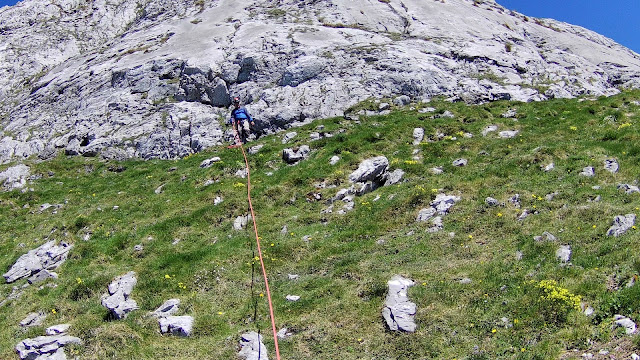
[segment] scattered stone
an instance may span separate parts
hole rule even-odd
[[[253,146],[248,149],[249,154],[254,155],[258,153],[260,149],[261,149],[265,146],[263,144],[260,144]]]
[[[446,110],[446,111],[439,115],[436,115],[435,118],[453,118],[456,116],[453,113],[448,110]]]
[[[391,106],[390,104],[385,102],[386,103],[380,103],[378,107],[378,110],[381,111],[389,110]]]
[[[178,244],[180,241],[180,240],[181,239],[177,238],[172,242],[172,246],[173,244],[174,246]]]
[[[434,200],[430,204],[432,208],[435,208],[439,215],[447,215],[448,211],[454,204],[460,200],[460,197],[455,196],[451,195],[442,194],[438,194]]]
[[[295,137],[297,136],[297,132],[288,132],[290,133],[286,133],[282,140],[282,144],[286,144],[287,143]]]
[[[519,132],[518,130],[514,130],[512,131],[502,131],[498,133],[499,137],[502,138],[513,138],[517,136]]]
[[[485,200],[485,204],[488,206],[493,206],[491,207],[500,206],[500,202],[496,199],[491,197],[487,197]]]
[[[48,279],[58,279],[58,274],[54,272],[46,270],[43,269],[28,278],[27,281],[30,284],[34,284],[46,281]]]
[[[144,248],[142,244],[139,244],[135,245],[133,249],[135,250],[133,251],[140,252],[144,250]]]
[[[0,180],[3,184],[3,188],[9,191],[16,189],[21,189],[26,185],[27,179],[30,175],[30,169],[28,166],[21,164],[11,167],[0,173]]]
[[[419,211],[416,220],[416,222],[423,222],[427,221],[433,217],[436,213],[437,212],[435,208],[431,207],[427,208],[424,208]]]
[[[413,131],[413,136],[414,142],[413,140],[413,145],[419,145],[422,141],[424,137],[425,132],[423,128],[415,128]]]
[[[212,166],[216,163],[221,161],[221,158],[219,157],[212,157],[214,158],[207,159],[201,162],[202,163],[198,166],[201,168],[208,168]]]
[[[180,299],[171,299],[166,301],[159,307],[154,311],[150,313],[151,316],[159,318],[161,317],[165,317],[173,315],[178,312],[180,303]]]
[[[415,285],[413,281],[405,278],[399,275],[395,275],[388,282],[389,291],[386,298],[382,314],[390,330],[397,331],[415,332],[416,326],[414,319],[416,312],[416,304],[408,300],[407,294],[408,288]]]
[[[516,261],[521,261],[523,257],[523,255],[522,251],[516,251],[515,257],[516,259]]]
[[[486,127],[481,132],[483,136],[487,136],[488,133],[494,132],[498,130],[498,126],[494,125],[490,125]]]
[[[508,111],[502,114],[502,117],[505,118],[514,118],[517,114],[517,109],[509,109]]]
[[[393,101],[394,105],[399,106],[405,106],[410,104],[411,100],[409,96],[405,95],[400,95],[402,96],[396,97]]]
[[[46,318],[46,314],[45,314],[41,312],[31,312],[26,318],[22,320],[19,324],[21,327],[29,327],[38,326],[42,325],[44,321]]]
[[[48,359],[53,360],[62,360],[67,359],[63,349],[65,345],[74,344],[82,344],[82,340],[76,337],[65,335],[56,335],[52,336],[40,336],[35,338],[23,340],[15,348],[21,360],[44,360]]]
[[[635,353],[632,353],[631,355],[631,359],[634,360],[640,360],[640,356]]]
[[[553,163],[551,163],[543,167],[543,170],[546,172],[548,172],[554,169],[555,168],[555,164]]]
[[[467,165],[468,161],[467,159],[461,158],[459,159],[457,159],[452,162],[452,165],[458,167],[462,167]]]
[[[598,185],[595,185],[591,187],[593,188],[591,189],[595,190],[599,190],[602,188]]]
[[[554,235],[546,231],[544,232],[543,232],[542,236],[535,236],[534,239],[535,241],[540,242],[544,241],[551,242],[555,242],[557,239]]]
[[[315,141],[319,140],[323,138],[323,134],[322,134],[318,132],[313,132],[309,134],[310,138],[310,141]]]
[[[278,340],[279,339],[286,339],[294,335],[293,334],[291,331],[290,333],[287,327],[280,329],[277,333]]]
[[[244,229],[252,218],[251,214],[247,214],[247,215],[237,217],[234,222],[233,225],[234,230],[240,230]]]
[[[461,284],[468,284],[472,283],[472,280],[469,278],[466,277],[462,279],[458,282]]]
[[[163,192],[163,188],[167,185],[165,184],[163,184],[161,185],[154,190],[154,193],[157,194],[161,194]]]
[[[431,107],[425,107],[427,108],[423,108],[417,111],[420,113],[429,113],[434,112],[438,109]]]
[[[241,349],[238,355],[241,359],[248,360],[268,360],[267,354],[267,350],[266,346],[262,342],[262,336],[255,332],[244,333],[241,337],[240,344]]]
[[[235,176],[243,179],[247,177],[247,170],[246,168],[244,169],[240,169],[236,171]]]
[[[329,165],[336,165],[340,160],[340,158],[341,157],[333,155],[335,156],[332,156],[329,163],[331,164]]]
[[[72,246],[62,241],[59,245],[55,245],[56,241],[52,240],[35,249],[30,251],[26,254],[22,255],[4,276],[7,283],[11,283],[17,280],[31,276],[43,270],[51,270],[57,268],[65,261]]]
[[[294,164],[306,158],[310,152],[310,149],[308,145],[303,145],[298,148],[290,148],[284,149],[282,157],[284,161],[288,164]]]
[[[637,327],[635,323],[631,319],[618,314],[617,314],[615,315],[614,316],[614,323],[613,328],[617,327],[621,327],[625,328],[625,331],[627,335],[633,334],[637,331]]]
[[[520,195],[518,194],[516,194],[510,198],[509,201],[512,204],[516,207],[519,208],[521,204],[520,203]]]
[[[524,209],[520,215],[517,220],[519,221],[523,221],[524,220],[529,216],[531,215],[531,213],[529,209]]]
[[[595,176],[595,169],[592,167],[591,166],[583,168],[583,170],[580,174],[580,175],[588,177],[592,177]]]
[[[294,302],[298,301],[300,298],[300,296],[294,295],[287,295],[286,298],[287,301]]]
[[[585,305],[583,312],[587,317],[593,316],[595,312],[594,308],[590,306],[587,306]]]
[[[216,206],[223,202],[223,198],[220,196],[216,196],[216,198],[214,200],[214,206]]]
[[[567,264],[570,260],[572,251],[570,245],[562,245],[556,252],[556,256],[563,264]]]
[[[60,325],[55,325],[47,328],[45,331],[46,334],[51,336],[64,334],[67,333],[67,332],[71,325],[69,324],[58,324]]]
[[[432,174],[437,175],[442,174],[443,172],[443,168],[441,167],[435,167],[431,169]]]
[[[551,202],[554,198],[556,196],[560,194],[556,191],[555,192],[548,194],[545,196],[545,200],[549,202]]]
[[[616,159],[608,159],[604,160],[604,169],[612,173],[617,173],[619,169],[619,164]]]
[[[164,334],[169,333],[176,336],[188,337],[192,335],[193,329],[193,325],[194,321],[193,317],[189,316],[167,316],[165,317],[160,317],[158,321],[159,321],[160,331]]]
[[[384,156],[380,156],[369,159],[362,161],[357,169],[349,175],[349,180],[354,183],[365,183],[369,181],[384,183],[386,173],[389,166],[389,160]]]
[[[132,271],[117,278],[108,286],[108,292],[102,296],[102,305],[107,308],[115,319],[124,319],[132,311],[138,309],[136,301],[130,298],[130,294],[137,283],[136,273]]]
[[[444,225],[441,216],[437,216],[431,219],[432,225],[431,227],[427,229],[427,232],[430,233],[434,233],[439,231],[443,229]]]
[[[608,230],[606,234],[608,236],[613,236],[617,237],[624,234],[631,228],[635,225],[635,221],[636,215],[634,214],[627,214],[625,215],[620,215],[615,217],[612,225]]]
[[[637,186],[632,185],[628,184],[620,184],[616,187],[619,189],[620,189],[624,190],[626,194],[639,193],[640,193],[640,188]]]
[[[297,274],[288,274],[288,279],[291,280],[297,280],[299,277],[299,275]]]
[[[210,179],[206,180],[203,184],[203,187],[206,187],[212,185],[216,183],[216,181],[212,179]]]
[[[383,186],[388,186],[398,184],[402,179],[405,173],[402,169],[397,169],[387,174],[386,179],[386,180]]]

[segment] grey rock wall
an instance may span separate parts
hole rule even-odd
[[[324,1],[270,0],[234,1],[122,0],[85,2],[77,0],[25,0],[0,12],[0,163],[37,154],[46,159],[61,151],[71,155],[170,159],[185,156],[226,140],[221,124],[228,116],[231,96],[240,96],[256,119],[258,132],[267,133],[322,117],[341,116],[351,106],[365,99],[402,95],[402,104],[441,95],[453,100],[473,103],[504,99],[530,101],[587,94],[606,95],[616,94],[620,86],[640,87],[640,56],[604,37],[583,28],[548,19],[534,19],[505,9],[493,1],[451,0],[444,2],[415,0],[365,1],[332,0]]]

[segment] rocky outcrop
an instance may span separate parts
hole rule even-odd
[[[407,294],[408,289],[416,284],[412,281],[396,274],[388,283],[389,288],[382,313],[387,325],[390,330],[395,331],[415,332],[416,326],[414,319],[416,312],[416,304],[410,301]]]
[[[62,360],[67,359],[63,349],[66,345],[77,344],[82,344],[82,339],[64,334],[58,334],[60,335],[46,336],[41,336],[34,338],[24,340],[17,344],[15,349],[21,360]]]
[[[189,316],[168,316],[164,317],[160,317],[159,320],[158,319],[161,333],[165,334],[168,333],[177,336],[188,337],[192,335],[193,329],[193,325],[194,321],[193,317]]]
[[[47,277],[56,277],[46,270],[51,270],[60,266],[67,258],[68,254],[73,246],[62,241],[58,246],[55,240],[52,240],[39,247],[21,256],[11,268],[3,275],[7,283],[11,283],[23,278],[34,277],[31,282],[35,282],[39,279],[41,279],[43,274]]]
[[[132,271],[117,278],[108,286],[108,293],[103,295],[101,304],[109,310],[111,316],[115,319],[124,319],[132,311],[138,309],[136,301],[130,298],[131,293],[137,282],[136,273]]]
[[[44,0],[23,0],[17,6],[1,8],[0,69],[0,112],[4,119],[0,136],[0,163],[37,154],[46,159],[61,151],[71,154],[117,158],[167,159],[181,157],[225,140],[221,122],[229,116],[230,96],[240,96],[256,119],[256,132],[270,132],[314,119],[345,115],[345,110],[368,98],[392,97],[394,106],[402,106],[438,95],[468,103],[508,99],[526,101],[591,94],[604,95],[617,94],[619,86],[636,87],[640,85],[640,56],[604,37],[583,28],[548,19],[533,19],[504,8],[492,0],[406,1],[368,1],[358,6],[347,0],[313,1],[226,1],[130,0],[100,1],[88,6],[84,2],[61,0],[54,5]]]

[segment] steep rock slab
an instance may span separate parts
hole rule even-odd
[[[268,360],[267,352],[267,348],[262,342],[262,336],[255,332],[250,332],[242,335],[240,342],[240,350],[238,354],[240,359],[249,360]]]
[[[3,274],[7,283],[11,283],[20,279],[35,275],[42,271],[51,270],[60,266],[67,258],[69,252],[73,246],[64,242],[57,246],[55,240],[50,241],[20,257],[7,273]]]
[[[390,330],[395,331],[415,332],[416,326],[414,319],[416,312],[416,305],[408,299],[407,292],[410,287],[416,285],[413,281],[405,278],[399,275],[395,275],[388,282],[389,291],[385,301],[385,306],[381,312]]]
[[[132,271],[117,278],[108,286],[108,292],[102,296],[102,305],[107,308],[115,319],[124,319],[132,311],[138,309],[136,301],[130,298],[131,293],[137,282],[136,273]]]
[[[612,225],[608,230],[606,234],[608,236],[613,236],[617,237],[622,235],[626,233],[630,229],[634,226],[635,222],[636,216],[635,214],[628,214],[624,215],[620,215],[615,217]]]
[[[87,5],[78,1],[65,1],[55,6],[44,0],[33,0],[0,10],[3,33],[0,43],[0,96],[0,111],[12,119],[4,128],[6,134],[0,141],[0,162],[37,154],[50,157],[58,149],[90,156],[98,153],[147,159],[180,157],[220,140],[220,118],[228,117],[229,94],[240,95],[269,131],[313,119],[344,115],[346,109],[370,97],[395,97],[394,104],[407,104],[409,100],[442,95],[456,101],[479,102],[506,99],[525,101],[590,94],[607,95],[618,93],[617,86],[639,86],[640,61],[637,54],[600,35],[577,26],[546,19],[530,19],[490,1],[453,0],[444,2],[416,0],[364,2],[356,6],[348,0],[262,2],[148,0],[141,12],[139,0],[118,0]],[[184,120],[180,109],[184,103],[201,105],[202,110]],[[544,94],[525,85],[542,80],[552,83]],[[478,79],[477,73],[493,74],[494,80]],[[273,17],[273,9],[282,15]]]
[[[82,340],[76,337],[65,335],[56,335],[52,336],[41,336],[34,338],[24,340],[17,344],[15,349],[21,360],[42,360],[51,359],[60,360],[67,359],[63,349],[65,345],[76,344],[82,344]]]

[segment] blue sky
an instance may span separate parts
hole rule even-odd
[[[615,40],[619,43],[630,48],[640,54],[640,0],[515,0],[497,0],[498,3],[505,7],[533,17],[551,18],[588,28]],[[0,6],[16,4],[17,0],[0,0]]]
[[[587,28],[608,37],[640,54],[640,0],[509,0],[495,0],[501,5],[509,9],[515,10],[528,16],[536,17],[551,18]]]

